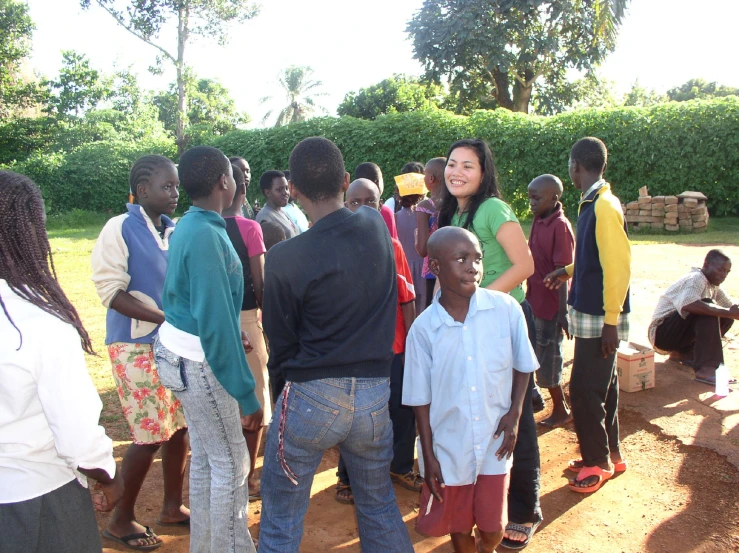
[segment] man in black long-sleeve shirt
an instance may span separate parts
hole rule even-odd
[[[268,432],[262,477],[263,508],[260,535],[260,553],[298,553],[313,477],[325,450],[338,444],[349,471],[355,499],[362,552],[413,552],[412,545],[398,508],[389,474],[392,455],[392,428],[388,412],[389,383],[397,304],[396,272],[391,241],[380,213],[365,207],[354,213],[343,207],[343,194],[350,181],[339,149],[327,139],[315,137],[301,141],[290,154],[290,190],[314,223],[309,231],[277,245],[268,253],[265,270],[264,328],[270,344],[269,378],[286,381],[274,408],[277,415]]]

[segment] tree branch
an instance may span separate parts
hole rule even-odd
[[[160,51],[164,56],[174,63],[176,63],[176,58],[170,54],[167,50],[153,42],[130,26],[126,24],[121,16],[113,10],[99,2],[98,5],[111,15],[118,23],[120,25],[136,37]]]

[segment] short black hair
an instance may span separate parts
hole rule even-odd
[[[247,163],[248,165],[248,162],[244,157],[240,156],[231,156],[227,159],[233,164],[239,161],[243,161]]]
[[[291,175],[291,181],[296,188],[311,201],[318,202],[332,198],[340,195],[346,173],[343,157],[338,147],[328,139],[321,137],[311,137],[303,140],[294,147],[289,158],[289,168]]]
[[[444,171],[447,161],[447,157],[436,157],[429,160],[428,161],[424,170],[425,175],[425,168],[428,167],[433,176],[443,183],[444,183]]]
[[[284,228],[274,222],[267,220],[260,221],[260,224],[262,229],[265,248],[268,252],[275,244],[286,240],[286,234]]]
[[[356,168],[354,174],[354,179],[366,178],[378,185],[382,175],[380,167],[376,164],[372,162],[362,162]]]
[[[129,178],[129,190],[134,199],[137,199],[137,188],[139,184],[148,185],[151,177],[158,168],[167,164],[175,165],[170,159],[159,155],[146,155],[137,159],[134,163],[130,171]]]
[[[718,249],[711,249],[707,254],[705,258],[704,264],[708,265],[717,262],[723,262],[730,261],[730,259],[722,250]]]
[[[245,176],[242,170],[236,165],[232,163],[233,178],[236,184],[236,187],[234,195],[234,199],[240,194],[246,194]]]
[[[266,190],[271,189],[274,179],[279,178],[284,178],[285,176],[282,171],[274,170],[267,170],[260,178],[260,188],[263,192]]]
[[[424,165],[416,161],[412,161],[405,164],[401,170],[401,174],[416,173],[424,174]]]
[[[282,171],[284,175],[287,180],[290,180],[290,171],[288,170],[284,170]]]
[[[571,151],[570,156],[571,160],[580,164],[583,168],[589,172],[602,174],[606,166],[608,156],[606,146],[602,140],[594,137],[587,137],[576,142]]]
[[[209,146],[197,146],[187,151],[182,155],[178,167],[178,172],[181,186],[193,200],[210,196],[221,176],[228,174],[230,163],[226,157],[219,149]]]

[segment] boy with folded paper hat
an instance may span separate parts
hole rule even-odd
[[[425,280],[423,276],[423,257],[418,254],[415,247],[415,235],[417,231],[417,218],[415,210],[416,205],[424,198],[427,192],[423,174],[413,173],[407,173],[394,177],[399,192],[401,208],[395,215],[398,235],[398,239],[401,243],[409,265],[413,279],[416,292],[416,313],[420,313],[426,305],[426,293]]]

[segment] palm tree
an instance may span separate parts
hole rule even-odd
[[[278,81],[284,91],[288,105],[280,110],[274,126],[281,126],[296,122],[305,121],[317,111],[328,113],[326,109],[316,103],[315,98],[327,95],[322,92],[310,92],[321,86],[323,82],[312,79],[313,69],[307,66],[290,66],[279,73]],[[264,116],[262,120],[263,125],[270,118],[275,109],[270,109]],[[273,100],[273,96],[266,96],[259,100],[261,104]]]

